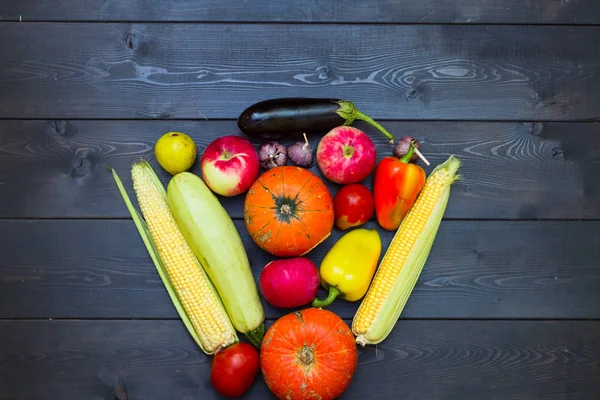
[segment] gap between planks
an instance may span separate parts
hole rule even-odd
[[[441,317],[431,318],[425,317],[421,318],[417,317],[399,318],[396,325],[406,321],[443,321],[466,322],[475,322],[479,321],[484,322],[543,322],[547,321],[564,322],[576,322],[581,321],[600,322],[600,318],[455,318]],[[50,318],[21,318],[17,317],[5,318],[0,317],[0,322],[23,321],[43,321],[50,322],[57,321],[66,322],[89,321],[104,321],[108,322],[115,321],[178,321],[182,320],[176,317],[156,318],[127,318],[123,317],[109,318],[104,317],[96,318],[89,317],[85,318],[68,318],[64,317]],[[264,321],[276,321],[282,317],[273,318],[268,317]],[[346,321],[351,321],[351,318],[341,318]],[[291,309],[289,312],[299,311],[296,309]],[[304,308],[313,308],[308,305]]]
[[[588,118],[565,120],[541,119],[531,120],[515,119],[517,120],[495,119],[453,119],[441,118],[437,119],[401,118],[396,119],[388,118],[379,118],[378,122],[382,123],[391,122],[408,122],[431,123],[437,122],[460,123],[507,123],[544,123],[551,124],[600,123],[600,117],[596,118]],[[61,117],[47,118],[10,117],[0,117],[0,121],[97,121],[150,122],[155,121],[162,122],[166,121],[177,122],[181,121],[200,122],[227,122],[238,121],[234,118],[189,118],[185,117],[169,118],[132,118],[110,117],[105,118],[93,117],[73,117],[63,118]],[[240,130],[238,134],[244,134]]]
[[[462,218],[444,217],[442,221],[471,222],[479,222],[483,223],[488,222],[539,222],[543,223],[568,222],[599,222],[600,218],[582,219],[574,218],[568,219],[570,218]],[[22,217],[0,217],[0,221],[30,221],[34,222],[41,221],[119,221],[132,220],[132,217],[38,217],[34,218]],[[243,221],[243,217],[230,217],[234,221]],[[372,219],[368,221],[375,222],[376,220]]]
[[[379,26],[383,25],[392,26],[424,26],[428,25],[443,26],[508,26],[557,27],[598,27],[600,24],[594,23],[542,23],[520,22],[509,23],[505,22],[430,22],[426,20],[435,13],[431,13],[420,21],[404,22],[380,21],[382,22],[364,21],[274,21],[214,20],[127,20],[88,20],[84,19],[72,20],[43,20],[35,19],[29,20],[21,18],[21,20],[13,19],[1,19],[0,24],[16,23],[21,24],[56,23],[85,24],[171,24],[177,25],[186,24],[196,24],[200,25],[204,24],[239,25],[346,25]]]

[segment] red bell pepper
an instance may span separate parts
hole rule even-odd
[[[376,169],[374,176],[374,199],[376,219],[382,228],[391,231],[397,230],[405,216],[411,208],[424,185],[426,180],[426,173],[420,166],[410,163],[411,158],[414,152],[414,142],[411,142],[409,150],[402,158],[391,156],[383,158]]]

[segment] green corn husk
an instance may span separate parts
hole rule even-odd
[[[451,155],[444,163],[440,164],[431,172],[423,189],[396,232],[384,256],[368,291],[355,315],[352,325],[353,332],[356,336],[356,342],[361,345],[376,344],[384,340],[391,332],[402,312],[427,260],[434,242],[446,208],[450,194],[452,184],[461,177],[457,173],[462,161]],[[435,202],[430,214],[426,216],[424,225],[420,226],[418,222],[417,213],[427,210],[426,204],[431,204],[427,200]],[[416,239],[406,254],[402,249],[406,241],[412,241],[412,233],[416,233]],[[433,185],[435,180],[436,184],[441,182],[441,189],[436,198],[425,198],[429,196],[437,196],[433,186],[430,191],[427,185]],[[380,308],[376,309],[375,305],[379,300],[378,296],[384,299]],[[384,289],[388,283],[388,279],[393,282],[389,291]],[[411,232],[409,226],[413,227],[417,232]],[[396,255],[395,250],[400,250],[400,255]]]
[[[207,350],[195,329],[182,304],[170,280],[166,267],[160,257],[150,231],[145,221],[138,211],[134,207],[117,173],[113,168],[109,168],[112,172],[115,181],[122,197],[148,252],[164,285],[179,316],[193,339],[205,354],[213,354],[213,352]],[[154,186],[161,188],[166,202],[166,190],[147,162],[143,161],[145,167],[150,168],[157,182]],[[216,294],[216,290],[210,281],[208,281],[214,293]],[[234,340],[237,342],[237,335]]]

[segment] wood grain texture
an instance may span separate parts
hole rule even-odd
[[[442,224],[428,261],[401,318],[600,318],[600,222],[503,222],[447,221]],[[75,220],[31,221],[5,221],[0,221],[0,240],[3,256],[0,260],[0,318],[178,318],[132,221],[127,220],[95,221]],[[257,283],[262,269],[273,257],[259,249],[250,239],[242,222],[237,220],[236,225],[245,245]],[[336,230],[332,236],[307,255],[319,266],[325,254],[343,233]],[[339,300],[330,309],[345,318],[352,318],[359,304]],[[263,299],[267,316],[271,318],[279,317],[288,311],[269,306]],[[391,241],[392,233],[381,232],[382,244],[385,249]],[[375,224],[370,223],[365,227],[374,228]]]
[[[447,122],[403,122],[381,121],[398,138],[408,133],[420,140],[422,150],[434,165],[425,168],[428,173],[435,164],[454,154],[463,161],[462,173],[464,180],[455,184],[445,217],[449,219],[600,219],[600,190],[596,184],[600,169],[600,123],[521,123]],[[167,131],[186,132],[196,141],[200,154],[213,139],[226,134],[240,134],[234,121],[0,121],[0,218],[100,218],[129,216],[110,173],[104,166],[116,168],[132,197],[130,170],[132,162],[141,157],[148,158],[166,185],[170,176],[155,162],[153,150],[155,141]],[[391,154],[392,149],[383,135],[363,124],[355,124],[370,134],[378,147],[378,158]],[[220,198],[228,211],[235,218],[242,217],[244,194],[233,198]],[[327,182],[332,194],[336,193],[340,185]],[[313,150],[318,146],[319,134],[311,137]],[[370,176],[364,182],[370,189],[372,185]],[[191,171],[200,174],[198,162]],[[318,167],[314,166],[311,170],[322,177]],[[254,141],[257,149],[260,141]]]
[[[396,326],[386,341],[376,347],[359,348],[358,367],[349,388],[339,399],[364,399],[370,396],[380,399],[397,399],[400,391],[403,399],[525,400],[558,399],[596,400],[600,394],[598,355],[600,351],[600,322],[407,321]],[[0,326],[0,374],[3,384],[0,400],[38,400],[121,399],[134,400],[193,399],[220,399],[210,385],[210,358],[199,351],[179,321],[1,321]],[[244,398],[273,399],[260,375]]]
[[[242,0],[235,0],[224,2],[216,0],[179,0],[175,2],[166,0],[126,0],[116,1],[74,0],[55,2],[48,0],[23,0],[16,2],[6,2],[0,11],[0,17],[5,21],[114,21],[173,21],[268,22],[359,22],[382,23],[494,23],[521,24],[600,24],[600,4],[594,0],[532,0],[525,2],[518,0],[488,0],[484,2],[477,0],[424,0],[416,2],[409,0],[376,0],[367,2],[359,0],[336,1],[310,0],[284,0],[273,2],[266,0],[253,1],[250,5]]]
[[[295,96],[344,98],[355,101],[362,110],[380,119],[522,120],[595,120],[600,118],[600,46],[589,46],[600,41],[600,27],[421,25],[334,25],[313,26],[308,24],[217,24],[45,23],[25,24],[8,22],[0,24],[0,51],[0,118],[237,118],[240,112],[254,102],[269,98]]]

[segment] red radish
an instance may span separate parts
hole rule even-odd
[[[316,295],[319,288],[320,283],[318,271],[314,263],[309,259],[305,257],[298,257],[296,258],[282,259],[269,262],[264,268],[260,277],[260,287],[263,295],[269,304],[282,308],[289,308],[301,306],[311,302]]]

